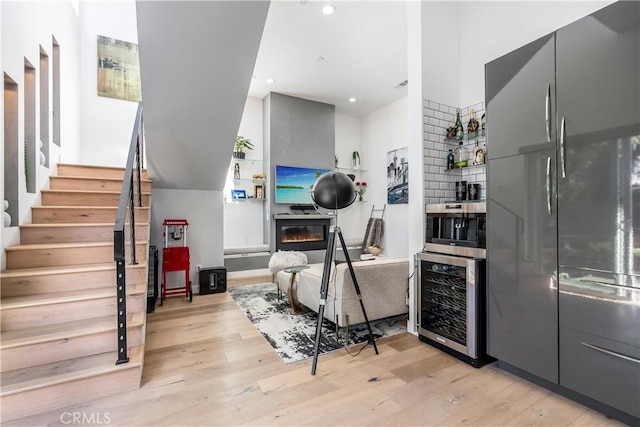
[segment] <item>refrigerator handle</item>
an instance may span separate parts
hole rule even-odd
[[[547,86],[546,97],[545,112],[546,132],[547,138],[547,142],[551,143],[551,119],[550,121],[551,113],[551,106],[550,102],[551,92],[551,86],[549,83]]]
[[[547,203],[547,207],[548,215],[552,215],[551,206],[551,176],[550,172],[551,161],[551,157],[547,157],[546,172],[546,181]]]
[[[560,139],[560,158],[561,172],[562,178],[566,178],[565,153],[565,118],[563,117],[561,122]]]

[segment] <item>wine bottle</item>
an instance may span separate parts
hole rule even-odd
[[[447,170],[455,169],[454,168],[454,158],[453,149],[449,149],[447,157]]]
[[[470,117],[467,128],[467,132],[470,134],[476,132],[477,132],[479,125],[477,120],[475,116],[475,110],[471,109],[470,113]]]
[[[460,111],[458,108],[457,112],[456,121],[454,126],[456,131],[456,138],[461,139],[463,138],[464,134],[464,129],[460,116]]]
[[[486,120],[485,113],[483,113],[481,117],[481,126],[482,130],[485,130],[486,126]]]

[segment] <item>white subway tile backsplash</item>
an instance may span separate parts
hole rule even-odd
[[[435,126],[439,126],[440,124],[440,120],[432,117],[427,117],[427,124],[433,125]]]
[[[439,203],[454,200],[455,196],[454,186],[456,181],[464,180],[468,182],[477,182],[481,184],[481,198],[485,197],[486,174],[483,167],[474,167],[466,169],[451,171],[445,171],[447,154],[450,149],[455,149],[457,144],[445,142],[446,128],[454,124],[455,119],[458,108],[428,100],[424,100],[424,116],[423,152],[425,200],[429,203]],[[484,101],[461,108],[463,124],[466,128],[469,118],[469,111],[473,108],[476,112],[476,117],[478,121],[484,111]],[[466,153],[473,150],[475,140],[464,140]],[[479,137],[480,146],[484,144],[484,137]]]

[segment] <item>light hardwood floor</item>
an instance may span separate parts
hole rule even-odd
[[[378,343],[380,354],[376,356],[369,346],[354,358],[342,350],[320,356],[316,376],[310,376],[311,359],[288,365],[282,361],[236,305],[228,293],[195,297],[192,303],[180,297],[172,297],[148,317],[145,363],[141,389],[5,424],[9,426],[40,425],[178,426],[277,425],[301,426],[367,425],[554,426],[616,426],[622,424],[490,365],[477,370],[419,341],[409,333],[380,339]],[[251,278],[233,283],[251,282]]]

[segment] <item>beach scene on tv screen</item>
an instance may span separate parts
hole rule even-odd
[[[276,175],[275,179],[276,193],[275,197],[276,203],[301,204],[312,204],[311,191],[313,185],[319,176],[328,171],[327,169],[286,166],[276,165]]]

